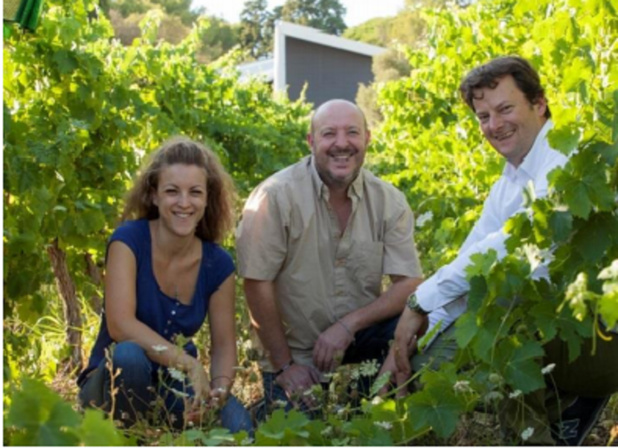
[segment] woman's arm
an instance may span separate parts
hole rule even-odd
[[[111,338],[118,342],[131,341],[136,343],[145,350],[148,357],[153,361],[164,366],[173,367],[187,373],[198,399],[207,398],[209,394],[209,387],[207,375],[201,363],[195,358],[186,353],[183,349],[172,344],[148,326],[136,318],[137,299],[136,294],[137,265],[135,256],[129,247],[121,241],[114,241],[109,246],[106,269],[105,284],[105,304],[106,322]]]
[[[230,390],[234,379],[234,368],[237,362],[236,348],[235,313],[235,277],[232,273],[220,286],[218,290],[210,297],[209,312],[209,317],[211,341],[211,363],[210,367],[211,381],[211,386],[214,391],[219,392],[223,402]]]

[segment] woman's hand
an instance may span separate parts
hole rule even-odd
[[[187,376],[194,391],[194,396],[188,402],[185,411],[185,421],[195,424],[199,424],[203,421],[205,413],[212,407],[211,402],[211,390],[208,376],[200,362],[196,360],[191,365],[187,371]]]
[[[204,368],[196,359],[191,365],[187,372],[190,384],[193,388],[195,394],[193,399],[197,402],[201,402],[203,400],[208,400],[210,397],[210,384],[208,376]]]

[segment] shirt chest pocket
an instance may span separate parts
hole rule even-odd
[[[353,244],[351,262],[354,277],[364,288],[373,291],[379,291],[381,284],[383,268],[384,242],[366,241]]]

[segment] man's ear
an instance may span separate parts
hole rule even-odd
[[[312,151],[313,151],[313,147],[314,139],[312,133],[310,132],[311,133],[307,133],[306,138],[307,143]]]
[[[367,128],[365,132],[366,134],[366,139],[365,146],[368,146],[371,140],[371,131],[368,129]]]
[[[538,113],[540,117],[545,116],[545,114],[547,110],[547,101],[543,94],[537,100],[534,105],[535,106],[537,107]]]

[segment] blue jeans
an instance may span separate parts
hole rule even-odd
[[[342,364],[354,364],[369,360],[376,359],[380,365],[384,362],[389,350],[389,343],[394,337],[394,333],[399,319],[399,315],[388,320],[379,323],[358,332],[355,336],[355,341],[349,346],[344,355]],[[276,383],[275,378],[275,374],[270,372],[262,372],[266,409],[271,410],[275,401],[285,402],[284,410],[289,411],[295,406],[288,398],[283,388]],[[373,378],[362,377],[359,386],[361,393],[368,395]],[[300,410],[313,416],[316,414],[306,409],[303,403],[299,403]]]
[[[183,416],[185,400],[171,391],[171,389],[193,396],[194,392],[187,380],[181,381],[172,378],[164,367],[158,365],[150,360],[143,349],[134,342],[121,342],[116,345],[112,354],[113,373],[120,372],[113,380],[113,386],[118,389],[115,398],[113,419],[123,422],[126,427],[132,426],[139,418],[158,417],[151,415],[156,399],[160,396],[164,402],[161,416],[175,428],[180,429],[184,426]],[[95,407],[110,412],[112,403],[111,391],[112,379],[105,358],[80,386],[79,399],[82,407]],[[243,430],[252,433],[252,423],[249,411],[231,394],[219,414],[222,426],[234,433]]]

